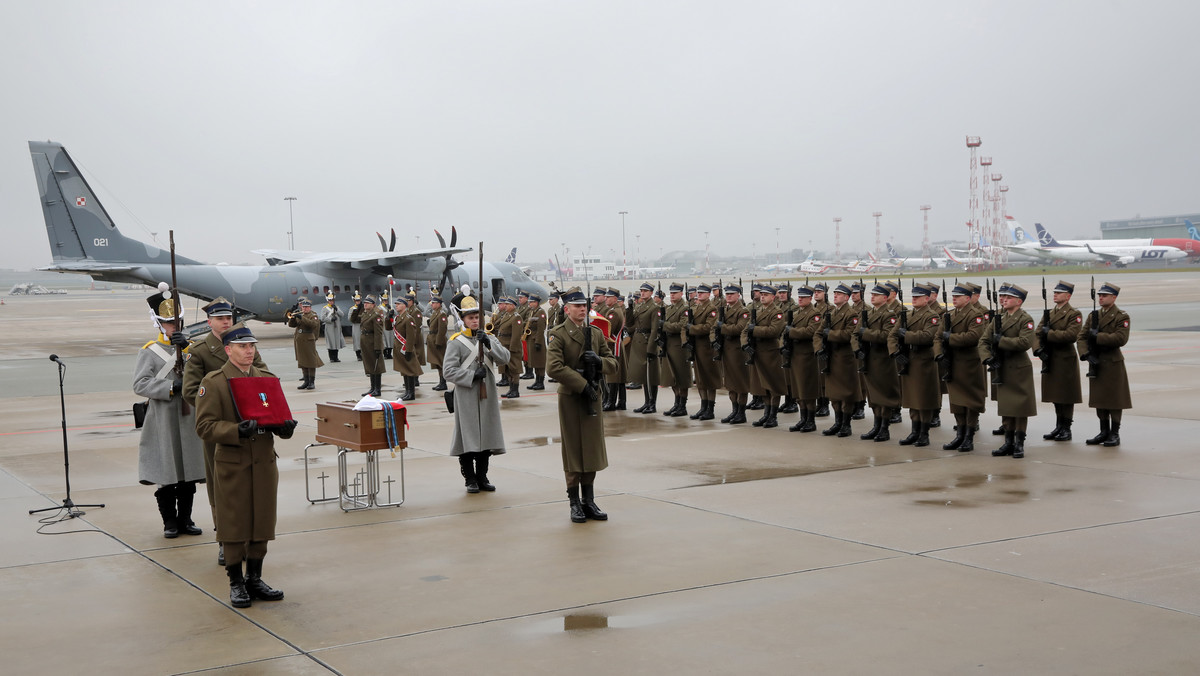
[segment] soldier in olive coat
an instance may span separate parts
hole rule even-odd
[[[732,405],[732,412],[720,420],[721,423],[730,424],[746,423],[745,413],[749,388],[749,367],[746,361],[746,355],[740,348],[741,335],[749,319],[749,313],[741,299],[742,287],[731,283],[724,287],[724,303],[720,307],[710,337],[712,343],[721,345],[719,358],[724,385]]]
[[[629,370],[631,378],[636,382],[641,383],[644,395],[644,404],[633,411],[646,414],[655,412],[659,385],[658,351],[657,342],[659,327],[659,308],[652,298],[654,287],[647,282],[639,286],[640,299],[634,307],[629,359]]]
[[[1129,341],[1130,316],[1115,305],[1120,288],[1110,283],[1105,283],[1100,288],[1097,296],[1100,308],[1092,313],[1080,334],[1078,345],[1080,360],[1089,362],[1089,393],[1088,406],[1096,410],[1100,423],[1100,433],[1086,441],[1087,445],[1119,446],[1122,411],[1132,407],[1128,377],[1121,348]]]
[[[354,307],[351,312],[351,323],[360,328],[360,342],[365,373],[370,380],[370,389],[362,395],[381,396],[382,382],[382,375],[386,370],[383,354],[386,330],[384,325],[386,313],[377,306],[378,298],[371,293],[363,299],[362,304]]]
[[[675,400],[673,406],[662,414],[671,417],[687,416],[687,399],[692,380],[691,368],[688,360],[684,341],[690,338],[687,333],[690,322],[691,310],[683,297],[684,288],[682,284],[672,283],[669,288],[670,303],[663,310],[663,330],[666,336],[666,366],[670,371]]]
[[[256,340],[249,329],[242,327],[226,332],[223,338],[228,360],[222,368],[205,376],[197,392],[196,430],[201,439],[215,444],[215,493],[218,506],[217,534],[223,549],[230,586],[230,601],[234,607],[248,607],[252,600],[281,600],[284,594],[266,584],[261,577],[268,541],[275,539],[278,470],[272,434],[285,439],[292,437],[297,421],[289,420],[282,428],[261,429],[253,419],[239,420],[228,381],[235,378],[270,376],[252,365],[256,352]],[[243,578],[243,560],[247,566]]]
[[[528,295],[528,309],[524,334],[528,336],[525,341],[529,356],[528,363],[533,370],[535,381],[527,389],[536,391],[545,390],[544,382],[546,367],[546,332],[548,317],[545,309],[541,307],[541,295],[535,292]]]
[[[757,373],[760,385],[764,392],[764,415],[751,424],[756,427],[771,428],[778,426],[777,417],[781,399],[787,388],[780,352],[782,334],[786,326],[786,319],[775,303],[775,288],[765,285],[761,289],[761,305],[744,330],[742,343],[744,347],[749,347],[753,338],[753,367]]]
[[[430,304],[431,311],[428,320],[427,360],[430,366],[438,372],[439,378],[439,383],[430,389],[436,391],[443,391],[447,389],[447,384],[442,370],[449,337],[449,327],[450,314],[443,309],[443,302],[434,289]]]
[[[509,389],[501,398],[519,398],[519,381],[522,374],[521,368],[523,355],[522,340],[524,329],[524,321],[516,310],[516,299],[506,296],[501,298],[499,302],[500,314],[493,321],[496,337],[500,342],[510,353],[510,360],[508,366],[504,369],[503,378],[499,385],[507,385]]]
[[[793,395],[797,401],[800,417],[798,422],[789,427],[789,431],[805,433],[816,431],[815,416],[817,401],[820,393],[818,379],[818,364],[814,348],[816,336],[821,327],[822,315],[812,303],[814,288],[805,285],[798,288],[797,306],[793,312],[791,324],[786,329],[788,338],[792,344],[792,351],[789,370]]]
[[[604,416],[599,414],[600,382],[588,382],[581,373],[586,368],[608,375],[617,369],[616,360],[610,352],[602,331],[590,325],[587,315],[587,298],[577,286],[562,294],[567,320],[549,331],[547,371],[558,383],[558,413],[561,431],[561,453],[570,504],[572,522],[581,523],[588,519],[607,520],[607,516],[594,502],[594,482],[596,473],[608,467],[604,433]]]
[[[901,406],[909,409],[913,432],[898,443],[902,445],[925,446],[929,444],[929,432],[933,416],[941,401],[940,382],[936,359],[941,353],[942,317],[928,305],[932,290],[926,285],[918,284],[913,286],[911,294],[912,309],[905,320],[897,321],[889,337],[889,349],[891,354],[897,355],[897,361],[900,366]],[[908,346],[907,365],[901,345]]]
[[[700,410],[690,417],[697,420],[712,420],[715,416],[715,407],[716,391],[721,384],[720,364],[714,359],[710,335],[718,317],[718,302],[714,302],[711,296],[713,288],[705,283],[697,286],[697,301],[693,309],[692,322],[687,326],[688,340],[692,346],[697,389],[701,402]]]
[[[391,333],[385,340],[392,345],[393,363],[393,371],[400,374],[403,380],[403,387],[399,398],[404,401],[415,400],[415,391],[419,377],[424,373],[417,356],[419,352],[418,337],[421,333],[421,320],[419,315],[410,311],[408,298],[398,295],[394,303],[395,314],[389,319],[385,320],[385,328]]]
[[[867,312],[867,319],[863,323],[860,316],[859,334],[860,350],[863,354],[868,398],[873,414],[873,428],[859,437],[864,440],[883,442],[890,440],[890,421],[893,411],[900,408],[900,382],[895,363],[890,354],[888,339],[898,320],[898,312],[895,306],[888,302],[889,290],[881,284],[875,284],[870,293],[871,308]]]
[[[823,321],[820,331],[814,336],[813,349],[820,355],[824,355],[825,371],[825,394],[831,405],[836,420],[831,427],[822,431],[823,435],[845,437],[852,435],[851,421],[856,404],[862,397],[858,376],[858,367],[855,356],[858,346],[857,330],[860,318],[849,301],[851,290],[848,284],[838,284],[833,293],[834,304],[828,313],[828,321]]]
[[[950,409],[956,420],[956,438],[943,446],[943,450],[974,451],[974,436],[977,429],[979,416],[985,409],[987,393],[986,375],[979,357],[978,342],[989,327],[984,309],[972,300],[973,290],[969,284],[963,283],[955,286],[952,292],[953,309],[950,314],[950,322],[942,334],[942,347],[944,358],[948,361],[950,378],[948,385]]]
[[[1045,311],[1036,331],[1037,340],[1033,354],[1041,359],[1041,401],[1055,404],[1056,424],[1054,430],[1042,436],[1044,440],[1071,441],[1074,405],[1082,402],[1078,354],[1075,347],[1083,325],[1082,313],[1069,304],[1075,285],[1065,281],[1059,281],[1053,291],[1054,308]],[[1043,298],[1046,291],[1043,284]]]
[[[996,329],[997,318],[993,317],[991,330],[985,330],[979,345],[979,352],[984,365],[997,370],[999,383],[993,381],[992,397],[997,403],[998,413],[1002,418],[1006,441],[1000,448],[992,452],[992,456],[1009,456],[1023,459],[1028,417],[1037,415],[1037,403],[1029,351],[1035,340],[1034,321],[1021,307],[1028,293],[1017,285],[1003,283],[998,292],[1002,309],[999,318],[999,330]]]
[[[611,287],[606,293],[603,306],[596,310],[609,321],[608,344],[618,363],[617,371],[613,374],[607,375],[605,379],[607,388],[606,396],[602,407],[602,411],[626,410],[626,394],[625,385],[628,376],[625,361],[627,350],[622,342],[625,337],[624,325],[625,319],[625,309],[621,302],[619,291]]]
[[[295,358],[303,376],[301,385],[296,389],[307,390],[315,389],[315,373],[317,368],[324,366],[324,362],[319,358],[316,347],[316,343],[320,329],[321,321],[312,308],[311,301],[305,297],[301,297],[298,302],[298,311],[288,314],[288,326],[295,329],[293,336]]]

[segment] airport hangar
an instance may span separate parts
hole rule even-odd
[[[1106,220],[1100,222],[1101,237],[1105,239],[1162,238],[1188,238],[1189,234],[1185,220],[1189,220],[1194,224],[1200,223],[1200,213],[1191,214],[1117,220]]]

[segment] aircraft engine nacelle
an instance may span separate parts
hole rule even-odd
[[[1118,259],[1115,262],[1116,267],[1123,268],[1132,263],[1135,262],[1135,257],[1131,256],[1123,256]]]

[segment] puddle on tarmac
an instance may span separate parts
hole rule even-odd
[[[678,469],[689,471],[707,478],[706,485],[725,484],[800,476],[827,471],[827,468],[786,466],[734,467],[714,464],[700,465],[681,465]]]
[[[991,474],[973,473],[951,477],[941,483],[918,485],[884,491],[884,494],[899,495],[918,493],[943,493],[948,495],[943,499],[928,498],[914,499],[913,504],[928,506],[968,508],[981,506],[987,504],[1014,504],[1029,501],[1032,492],[1017,485],[1006,483],[1023,481],[1026,477],[1022,474]],[[973,492],[970,499],[966,499],[955,489],[976,489],[986,487],[980,492]]]
[[[543,436],[539,437],[534,437],[519,439],[513,442],[512,448],[538,447],[545,446],[552,444],[557,444],[561,441],[561,437],[556,437]]]

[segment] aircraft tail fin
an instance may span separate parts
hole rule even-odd
[[[894,248],[891,242],[886,242],[886,247],[889,257],[894,258],[898,258],[900,257]]]
[[[505,260],[505,262],[515,264],[516,260],[517,247],[513,247],[508,255]]]
[[[1193,240],[1200,240],[1200,232],[1198,232],[1197,227],[1189,220],[1185,218],[1185,224],[1187,225],[1189,238]]]
[[[1061,247],[1062,245],[1039,223],[1035,223],[1035,227],[1038,235],[1038,240],[1043,247]]]
[[[169,252],[126,237],[117,228],[61,143],[29,141],[29,147],[38,185],[46,228],[52,256],[55,262],[85,262],[99,270],[109,264],[122,267],[155,263],[170,264]],[[177,256],[179,263],[198,263],[193,260]]]

